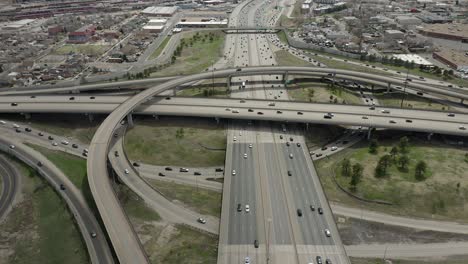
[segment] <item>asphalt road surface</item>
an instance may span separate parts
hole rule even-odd
[[[14,199],[19,189],[19,176],[16,170],[10,162],[4,157],[0,155],[0,175],[2,183],[2,190],[0,190],[0,221],[5,217],[12,207]]]

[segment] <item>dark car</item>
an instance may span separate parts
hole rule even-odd
[[[239,72],[243,70],[241,68],[237,68],[236,71]]]
[[[75,97],[70,97],[69,100],[75,100]]]
[[[73,145],[72,143],[72,148],[78,148],[78,145],[74,143]]]
[[[164,173],[160,172],[159,171],[158,176],[164,177],[166,175]]]
[[[39,132],[38,134],[39,136],[43,136],[45,135],[41,132]]]
[[[199,172],[194,172],[194,175],[201,175],[201,173]]]
[[[64,185],[62,184],[60,184],[60,188],[61,190],[65,190],[66,189]]]
[[[17,106],[19,104],[15,103],[11,103],[11,106]]]
[[[171,171],[174,170],[170,167],[165,167],[165,170],[167,171]]]
[[[136,162],[134,162],[133,165],[135,167],[140,167],[140,164]]]
[[[254,112],[254,110],[250,108],[249,107],[248,112]]]
[[[237,207],[237,211],[240,212],[242,211],[242,207],[240,203],[238,203]]]
[[[87,157],[88,156],[87,152],[83,152],[82,155],[82,156]]]
[[[330,259],[326,259],[326,262],[324,263],[328,264],[332,264],[332,261]]]
[[[221,168],[216,168],[215,171],[218,172],[223,172],[223,169]]]
[[[322,264],[322,260],[320,256],[317,256],[316,258],[317,264]]]
[[[297,145],[297,147],[301,147],[301,144],[299,142],[295,145]]]
[[[312,205],[310,205],[310,207],[311,211],[315,211],[315,207]]]
[[[289,140],[287,143],[286,141],[286,146],[290,146]]]
[[[324,146],[320,149],[323,151],[328,149],[328,147]]]
[[[115,157],[119,157],[119,155],[118,151],[115,151],[114,153]]]
[[[180,170],[178,171],[183,172],[188,172],[189,170],[185,168],[180,168]]]
[[[18,133],[21,133],[21,130],[18,128],[17,127],[15,131]]]
[[[55,139],[51,136],[48,136],[49,141],[50,140],[54,140]]]
[[[259,247],[259,243],[258,240],[255,240],[254,243],[254,247],[257,248]]]
[[[37,166],[42,167],[43,163],[40,161],[38,161],[37,164]]]
[[[31,128],[27,127],[25,129],[26,132],[30,132],[33,130]]]
[[[283,112],[279,110],[277,110],[277,114],[282,114]]]
[[[280,135],[280,139],[283,139],[283,137],[284,136]]]
[[[257,112],[258,115],[263,115],[263,112]]]
[[[300,217],[302,217],[302,210],[301,209],[297,209],[297,215]]]
[[[318,153],[314,156],[319,157],[320,157],[324,154],[321,153]]]
[[[292,176],[292,173],[289,169],[287,172],[288,176]]]
[[[303,115],[303,112],[297,112],[298,115]]]
[[[323,210],[320,206],[318,209],[318,213],[321,214],[323,214]]]
[[[327,119],[332,119],[332,116],[326,115],[324,115],[324,118]]]
[[[413,121],[409,119],[407,119],[406,122],[408,123],[412,123]]]
[[[291,142],[294,140],[291,136],[290,139]]]

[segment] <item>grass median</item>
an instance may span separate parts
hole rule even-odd
[[[9,263],[80,263],[91,263],[83,240],[71,213],[66,204],[46,181],[33,170],[20,163],[21,181],[22,181],[21,190],[23,197],[20,203],[16,205],[5,220],[0,226],[0,238],[2,241],[2,248],[7,248],[8,253],[1,258]]]
[[[451,107],[447,105],[441,104],[432,100],[428,99],[418,96],[409,94],[407,95],[400,93],[393,93],[389,94],[373,94],[378,100],[380,105],[384,106],[395,107],[400,107],[403,98],[403,108],[418,109],[435,110],[439,110],[446,111],[451,110]]]
[[[300,101],[319,103],[359,104],[363,104],[359,97],[343,88],[339,87],[331,88],[331,86],[325,83],[315,82],[317,83],[304,83],[292,84],[288,85],[288,94],[293,100]]]
[[[191,209],[201,214],[206,214],[214,216],[219,218],[221,211],[221,202],[222,194],[218,192],[213,191],[201,188],[194,187],[183,184],[174,183],[169,181],[151,180],[150,178],[149,182],[156,188],[161,192],[170,200],[174,201],[175,200],[179,201]]]
[[[136,121],[136,126],[127,132],[125,139],[125,148],[130,159],[135,160],[154,165],[165,165],[195,167],[206,167],[223,165],[225,156],[226,138],[223,124],[217,125],[215,121],[210,119],[188,118],[165,118],[163,117],[159,120],[151,120],[145,119]]]
[[[175,57],[175,61],[169,66],[151,74],[151,77],[182,75],[188,75],[202,72],[218,60],[223,54],[223,47],[225,38],[225,34],[220,31],[215,31],[211,32],[195,33],[196,32],[183,33],[184,35],[180,41],[185,43],[179,56]],[[197,37],[194,36],[198,33]]]
[[[394,205],[381,205],[370,203],[364,205],[370,209],[398,215],[422,218],[447,220],[467,222],[468,214],[465,198],[468,194],[468,181],[465,176],[468,169],[468,164],[465,160],[465,156],[468,150],[446,144],[436,139],[429,142],[417,137],[410,137],[410,146],[407,155],[409,162],[404,170],[400,167],[398,154],[388,167],[385,177],[377,178],[375,173],[377,164],[384,155],[389,154],[392,148],[398,145],[398,134],[392,135],[397,132],[387,132],[387,136],[378,140],[377,154],[369,153],[368,142],[363,142],[330,157],[316,162],[317,170],[329,200],[357,207],[362,206],[357,200],[352,198],[337,187],[333,179],[336,175],[337,182],[346,189],[350,190],[351,177],[342,175],[342,165],[345,158],[349,159],[352,164],[360,163],[363,167],[362,179],[357,188],[356,195],[371,200],[384,200],[392,203]],[[423,160],[427,165],[425,180],[416,179],[416,164]]]
[[[164,40],[161,43],[153,52],[150,56],[149,59],[154,59],[158,57],[162,52],[171,38],[171,36],[166,36]]]

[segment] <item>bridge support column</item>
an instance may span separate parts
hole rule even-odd
[[[371,138],[371,134],[372,128],[370,127],[369,126],[367,136],[367,140],[370,140]]]
[[[176,96],[177,92],[177,88],[176,86],[173,90],[173,96]]]
[[[154,120],[159,120],[159,116],[158,115],[154,115],[152,116],[156,119]]]
[[[391,92],[390,91],[391,85],[392,84],[388,83],[387,88],[387,93]]]
[[[288,76],[288,72],[286,72],[282,75],[283,81],[285,88],[287,88]]]
[[[430,141],[433,135],[433,133],[429,133],[427,136],[427,140]]]
[[[306,123],[306,131],[310,130],[309,129],[309,123]]]
[[[72,90],[72,94],[79,94],[80,92],[80,90],[76,89],[77,90]]]
[[[22,113],[22,114],[25,118],[27,120],[31,119],[31,114],[29,113]]]
[[[460,103],[463,104],[464,104],[464,99],[461,99]]]
[[[94,115],[90,113],[87,114],[89,122],[93,122],[94,120]]]
[[[219,124],[220,122],[220,118],[219,117],[215,117],[216,123]]]
[[[134,126],[133,118],[132,114],[128,114],[127,117],[128,126],[130,127],[130,128]]]
[[[232,76],[230,74],[227,78],[226,82],[227,84],[227,88],[229,92],[231,89],[231,80]]]

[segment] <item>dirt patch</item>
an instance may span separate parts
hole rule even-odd
[[[413,243],[432,243],[455,242],[463,242],[468,241],[468,235],[423,230],[389,225],[353,218],[348,218],[341,216],[336,217],[339,232],[342,240],[345,245],[369,244],[376,243],[404,243],[408,244]]]

